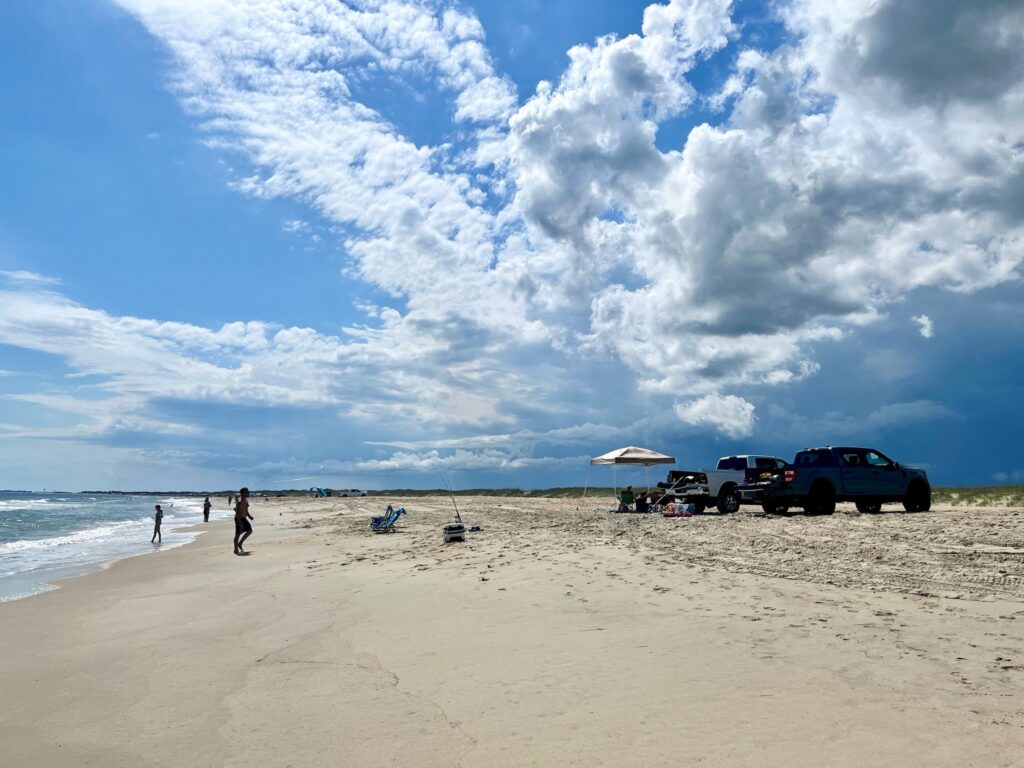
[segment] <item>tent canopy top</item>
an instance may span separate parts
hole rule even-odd
[[[648,466],[660,464],[675,464],[675,458],[648,449],[632,446],[614,450],[600,456],[591,459],[591,465],[607,465],[622,464]]]

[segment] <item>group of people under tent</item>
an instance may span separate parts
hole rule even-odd
[[[661,500],[665,494],[660,490],[637,495],[633,490],[632,486],[630,485],[619,494],[619,512],[629,512],[646,513],[655,507]]]

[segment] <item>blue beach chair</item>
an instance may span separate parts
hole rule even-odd
[[[376,533],[389,533],[395,530],[394,526],[401,515],[406,513],[404,507],[393,509],[391,505],[388,505],[385,516],[373,517],[370,524],[372,531]]]

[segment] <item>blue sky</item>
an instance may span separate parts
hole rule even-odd
[[[838,442],[871,445],[949,485],[1024,482],[1019,449],[1024,229],[1024,15],[1013,3],[687,1],[651,5],[641,2],[237,2],[233,0],[41,0],[0,10],[0,163],[0,488],[389,487],[438,487],[443,469],[459,487],[581,485],[589,456],[630,443],[665,450],[692,467],[738,451],[792,455],[800,447]]]

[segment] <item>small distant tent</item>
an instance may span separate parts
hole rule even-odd
[[[617,449],[591,459],[590,465],[613,465],[613,482],[617,496],[617,479],[615,471],[618,465],[629,465],[649,467],[655,465],[675,463],[675,458],[652,450],[633,446]],[[589,486],[589,465],[587,479],[584,491],[584,497]]]

